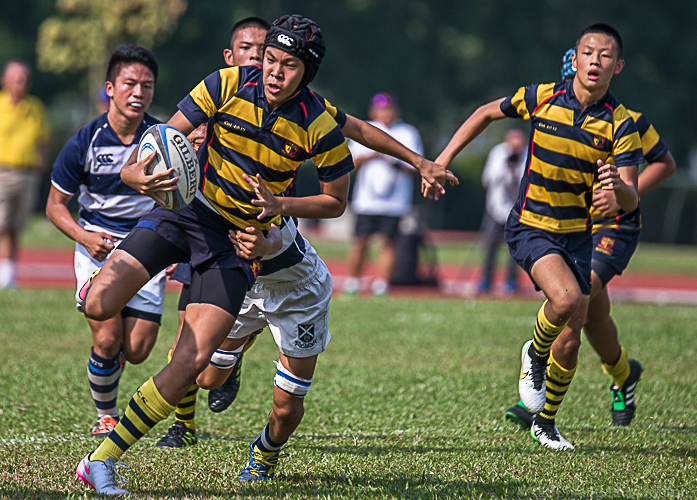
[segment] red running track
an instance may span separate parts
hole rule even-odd
[[[631,272],[613,280],[609,286],[610,293],[613,300],[663,303],[697,304],[697,275]],[[21,252],[18,269],[18,284],[20,288],[55,288],[74,289],[76,285],[73,267],[73,252],[64,250],[48,250],[26,249]],[[438,297],[470,297],[476,295],[477,272],[475,268],[450,265],[439,265],[439,287],[394,287],[392,291],[393,295],[401,296]],[[328,260],[327,264],[333,276],[336,291],[340,290],[348,270],[345,262]],[[520,298],[538,298],[542,295],[535,292],[527,276],[521,272],[519,278]],[[508,298],[498,292],[501,288],[503,281],[503,275],[496,275],[494,293],[477,297]],[[367,291],[373,270],[369,267],[362,282],[362,289]],[[168,289],[176,292],[180,286],[175,282],[169,282]]]

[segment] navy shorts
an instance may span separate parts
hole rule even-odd
[[[626,268],[638,245],[641,231],[637,230],[609,228],[597,230],[593,235],[592,269],[599,278],[604,286],[616,275],[621,275]]]
[[[239,267],[244,273],[248,280],[249,288],[253,285],[260,267],[258,261],[251,261],[238,257],[233,246],[228,237],[228,230],[238,230],[241,229],[214,212],[195,199],[190,205],[179,210],[172,210],[161,207],[157,207],[141,218],[136,227],[149,228],[189,256],[192,268],[209,268],[232,269]]]
[[[546,255],[556,253],[562,257],[575,276],[583,295],[590,295],[591,285],[592,235],[590,231],[578,233],[557,234],[528,226],[520,222],[512,213],[507,220],[504,232],[504,236],[512,257],[527,273],[538,291],[540,290],[530,273],[535,262]]]
[[[399,236],[399,227],[400,217],[380,215],[370,215],[358,214],[356,218],[355,236],[368,236],[374,234],[384,234],[388,239],[393,240]]]

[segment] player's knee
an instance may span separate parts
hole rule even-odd
[[[226,380],[230,373],[229,371],[223,371],[213,367],[209,364],[198,376],[196,380],[196,384],[203,389],[210,390],[220,387]]]
[[[124,355],[127,361],[131,364],[137,365],[145,361],[148,357],[152,348],[146,349],[134,349],[128,348],[124,345]]]
[[[581,305],[583,296],[579,291],[567,291],[567,292],[556,297],[552,300],[550,298],[554,311],[559,317],[569,319]]]
[[[85,316],[90,319],[97,321],[105,321],[114,317],[118,311],[113,312],[107,307],[97,298],[93,298],[88,295],[84,305]]]

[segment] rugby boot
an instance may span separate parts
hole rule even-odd
[[[522,402],[520,400],[519,403],[506,410],[504,415],[505,419],[519,426],[521,429],[526,430],[532,426],[533,413],[529,412]]]
[[[170,427],[166,435],[161,438],[156,444],[155,446],[162,448],[180,448],[193,445],[197,443],[197,438],[194,433],[183,423],[179,421],[175,421],[174,425]]]
[[[574,450],[574,446],[561,435],[557,427],[552,424],[541,423],[544,419],[534,415],[530,432],[532,440],[547,448],[555,450]]]
[[[113,457],[109,457],[106,461],[90,460],[90,452],[81,460],[76,471],[76,479],[92,487],[99,494],[114,496],[129,495],[129,492],[120,487],[115,479],[117,475],[125,486],[126,481],[116,469],[117,466],[128,470],[129,466],[121,462],[116,462]]]
[[[533,413],[538,413],[543,410],[546,399],[546,369],[549,356],[543,357],[538,356],[534,351],[532,339],[523,346],[521,354],[521,367],[519,381],[519,391],[520,399],[526,408]]]
[[[280,453],[280,449],[276,451],[266,452],[259,449],[257,443],[260,438],[260,435],[254,439],[250,445],[250,456],[248,465],[240,472],[239,480],[244,481],[263,481],[273,479],[278,462]]]
[[[78,311],[84,314],[84,304],[88,293],[94,279],[98,275],[102,268],[97,268],[91,275],[88,279],[82,286],[76,295],[77,306],[76,307]]]
[[[104,438],[108,436],[111,432],[115,428],[119,421],[119,417],[114,417],[107,415],[98,418],[92,429],[91,434],[92,437],[100,438]]]
[[[218,388],[210,390],[208,396],[208,404],[211,411],[218,413],[224,411],[233,403],[237,396],[240,387],[241,367],[243,354],[240,354],[234,367],[225,382]]]
[[[643,369],[642,365],[637,361],[631,358],[628,360],[630,367],[630,374],[621,387],[618,387],[612,384],[610,390],[613,401],[612,404],[612,426],[628,426],[634,418],[636,409],[635,398],[635,391],[637,384],[640,380]]]

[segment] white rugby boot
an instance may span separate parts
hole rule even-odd
[[[530,431],[531,436],[534,441],[547,448],[555,450],[573,450],[575,449],[573,445],[561,435],[558,429],[555,425],[540,425],[538,420],[544,420],[540,417],[536,416],[533,419],[532,425]]]
[[[521,367],[519,379],[519,395],[522,402],[530,413],[538,413],[543,410],[546,399],[546,371],[548,356],[543,358],[536,355],[532,346],[533,341],[531,339],[523,346],[521,356]]]
[[[98,494],[113,496],[129,495],[129,492],[119,487],[116,481],[116,474],[125,486],[126,482],[119,472],[115,470],[116,466],[128,469],[127,465],[121,462],[116,462],[112,456],[107,461],[90,460],[90,452],[81,460],[76,471],[76,478],[95,489]]]

